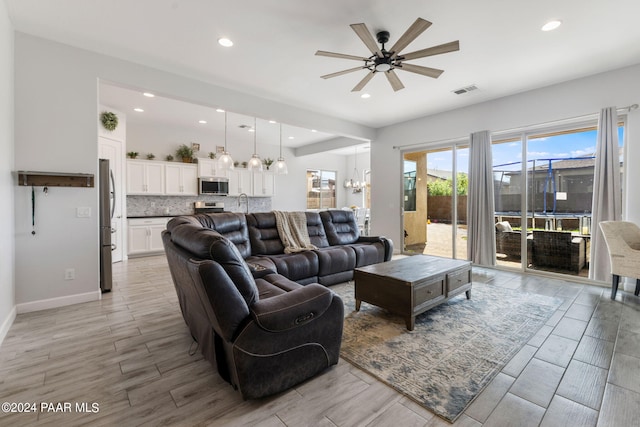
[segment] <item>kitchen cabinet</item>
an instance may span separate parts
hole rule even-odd
[[[275,173],[268,171],[261,172],[253,172],[253,196],[273,196],[275,193]]]
[[[217,175],[217,159],[202,158],[198,158],[198,177],[211,177],[224,176],[222,175]]]
[[[198,166],[191,164],[167,163],[165,166],[165,194],[170,195],[198,195]]]
[[[235,169],[226,171],[225,175],[229,180],[229,196],[235,196],[244,193],[250,196],[253,195],[253,181],[252,172],[246,169],[240,168]]]
[[[132,218],[128,220],[128,256],[137,256],[157,253],[164,251],[161,235],[162,231],[166,229],[166,224],[172,218],[164,217],[152,217],[148,218]]]
[[[127,194],[157,195],[161,195],[165,193],[165,165],[160,162],[156,162],[140,160],[127,160]]]

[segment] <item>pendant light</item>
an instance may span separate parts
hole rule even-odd
[[[217,165],[219,170],[230,170],[234,169],[234,162],[232,158],[229,154],[227,150],[227,112],[225,111],[225,116],[224,139],[224,151],[218,160],[218,164]]]
[[[256,172],[261,172],[263,169],[262,162],[260,158],[257,153],[257,131],[256,127],[257,123],[256,119],[254,117],[254,126],[253,130],[254,138],[254,153],[249,161],[247,166],[248,170]]]
[[[282,125],[280,122],[280,155],[275,164],[275,170],[276,174],[280,174],[283,175],[288,174],[288,169],[284,159],[282,155]]]
[[[358,193],[362,191],[362,186],[359,180],[359,174],[357,168],[357,147],[355,147],[354,156],[354,170],[352,178],[349,180],[345,180],[344,185],[345,188],[352,188],[354,193]]]

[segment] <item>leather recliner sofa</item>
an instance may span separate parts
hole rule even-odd
[[[307,228],[315,250],[286,254],[278,235],[273,212],[248,214],[230,213],[200,214],[176,217],[169,222],[163,234],[163,242],[184,320],[206,359],[215,366],[222,377],[241,391],[243,398],[257,398],[282,391],[320,372],[338,361],[343,321],[343,304],[339,297],[324,286],[350,280],[356,267],[390,260],[393,250],[392,242],[384,237],[361,237],[352,212],[334,210],[321,212],[306,212]]]
[[[341,299],[329,289],[319,284],[301,285],[256,264],[250,269],[236,244],[213,229],[181,221],[163,232],[163,242],[182,313],[188,327],[205,358],[216,367],[219,374],[236,388],[245,399],[267,396],[287,389],[338,363],[344,315],[344,308]]]

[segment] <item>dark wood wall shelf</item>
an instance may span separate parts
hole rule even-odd
[[[44,172],[24,171],[18,171],[18,185],[23,186],[37,186],[60,187],[94,187],[94,174],[72,173]]]

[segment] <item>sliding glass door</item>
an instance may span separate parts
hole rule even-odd
[[[466,203],[468,187],[468,146],[452,144],[446,147],[405,153],[403,174],[404,192],[404,213],[403,218],[404,230],[404,252],[411,254],[418,253],[460,259],[467,259],[467,222]]]
[[[591,217],[597,127],[593,125],[525,132],[518,138],[508,140],[494,141],[493,149],[495,186],[496,254],[498,265],[583,276],[588,276],[592,224]],[[620,152],[622,156],[624,136],[624,126],[620,122],[619,129]],[[514,161],[509,159],[522,159],[524,154],[524,161]],[[521,149],[524,143],[527,150]]]

